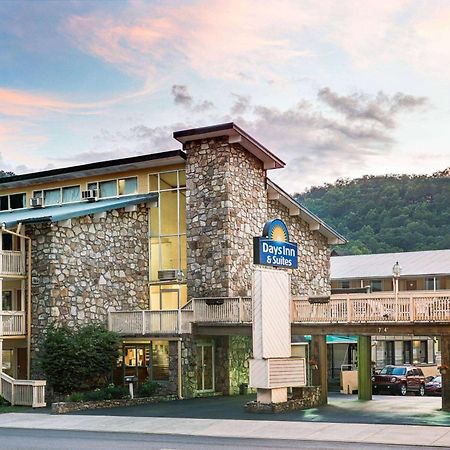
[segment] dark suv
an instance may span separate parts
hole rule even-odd
[[[417,395],[423,396],[425,393],[425,385],[426,381],[422,371],[420,368],[412,366],[386,366],[377,374],[372,377],[372,383],[373,393],[376,394],[381,391],[390,392],[404,396],[409,392],[413,392]]]

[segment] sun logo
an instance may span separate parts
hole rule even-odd
[[[287,228],[285,224],[279,219],[275,219],[266,223],[263,230],[263,236],[264,236],[274,241],[283,242],[289,242],[289,236]]]

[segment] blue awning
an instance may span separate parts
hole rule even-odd
[[[327,335],[326,338],[326,343],[329,344],[356,344],[357,342],[357,336],[343,336]],[[306,334],[305,339],[309,341],[311,340],[311,335],[307,335]]]
[[[13,227],[20,223],[26,224],[29,223],[58,222],[78,217],[105,212],[129,206],[158,200],[158,193],[152,193],[150,194],[142,194],[130,196],[107,199],[103,199],[92,202],[85,201],[74,203],[58,205],[40,208],[31,208],[0,212],[0,225],[4,225],[7,228]]]

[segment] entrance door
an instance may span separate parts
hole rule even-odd
[[[202,392],[213,392],[215,389],[215,380],[214,349],[214,345],[211,343],[206,343],[202,344],[197,344],[197,391]]]

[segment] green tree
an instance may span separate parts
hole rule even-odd
[[[76,330],[65,327],[58,328],[52,327],[48,328],[47,333],[42,344],[42,353],[40,357],[40,363],[48,381],[55,391],[64,394],[68,394],[74,391],[93,389],[107,385],[109,377],[116,365],[119,349],[120,340],[118,335],[98,325],[88,325]]]

